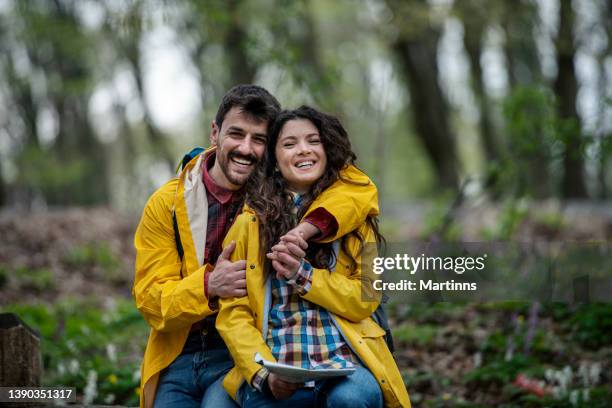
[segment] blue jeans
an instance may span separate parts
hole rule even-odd
[[[366,367],[358,366],[355,372],[350,376],[316,382],[315,388],[303,388],[298,390],[289,398],[282,400],[277,400],[262,393],[244,384],[238,392],[238,398],[243,408],[257,408],[261,407],[282,408],[309,408],[314,407],[337,408],[347,407],[354,408],[383,408],[383,398],[381,389],[374,377]]]
[[[188,354],[183,354],[176,358],[174,362],[161,372],[154,405],[156,407],[186,407],[201,408],[205,407],[236,408],[238,407],[225,391],[222,385],[223,377],[233,366],[233,362],[227,349],[214,349]]]

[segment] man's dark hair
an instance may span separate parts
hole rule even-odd
[[[220,128],[226,115],[233,107],[237,107],[257,121],[267,121],[269,124],[273,122],[280,111],[280,105],[276,98],[265,89],[257,85],[241,84],[233,87],[225,94],[219,107],[215,120],[216,124]]]

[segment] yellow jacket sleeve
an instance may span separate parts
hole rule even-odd
[[[321,207],[327,211],[336,219],[338,226],[336,233],[319,241],[324,242],[331,242],[360,227],[365,222],[367,215],[377,216],[379,212],[377,188],[367,175],[351,164],[340,172],[340,179],[333,184],[321,193],[311,205],[305,215],[305,217],[309,215],[314,210]]]
[[[161,188],[149,199],[136,232],[134,242],[136,251],[135,278],[132,292],[138,309],[152,328],[158,331],[172,331],[187,327],[212,313],[204,292],[204,272],[209,266],[204,266],[185,277],[181,277],[182,264],[177,251],[172,220],[172,206],[176,183],[175,179]]]
[[[366,245],[362,254],[356,258],[357,263],[355,268],[351,271],[348,265],[342,264],[349,259],[345,256],[340,256],[334,272],[324,269],[314,268],[312,274],[312,286],[302,297],[307,300],[318,305],[331,312],[353,322],[358,322],[370,316],[376,309],[380,303],[381,293],[373,289],[373,278],[372,273],[364,272],[362,266],[362,261],[369,264],[375,250],[373,231],[365,225],[360,230],[365,236]],[[359,244],[356,239],[351,238],[352,242],[347,245],[354,254],[358,252]]]
[[[216,320],[217,329],[224,340],[241,375],[251,384],[253,376],[263,367],[254,361],[255,353],[260,353],[263,358],[269,361],[276,361],[271,351],[263,339],[261,331],[257,326],[255,315],[256,311],[252,310],[248,296],[221,299],[219,303],[219,313]],[[231,262],[247,259],[247,248],[249,237],[248,222],[254,215],[247,213],[242,213],[236,220],[228,232],[224,241],[223,248],[233,241],[237,242],[236,247],[231,256]],[[249,269],[247,266],[247,273],[263,273],[263,271]],[[247,276],[247,293],[250,289],[248,285],[251,281]]]

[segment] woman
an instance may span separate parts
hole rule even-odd
[[[384,331],[369,317],[378,305],[378,301],[362,301],[362,290],[373,299],[379,298],[372,288],[370,278],[361,272],[360,262],[365,242],[375,242],[379,237],[376,220],[370,217],[358,228],[333,243],[310,245],[307,250],[304,241],[291,229],[306,215],[313,200],[340,177],[341,171],[356,160],[346,132],[336,118],[304,106],[296,110],[282,112],[271,128],[266,169],[261,169],[261,183],[251,183],[244,212],[238,217],[226,237],[225,244],[235,241],[236,245],[232,258],[247,260],[247,297],[222,300],[216,326],[232,354],[236,366],[225,378],[224,385],[229,394],[244,407],[296,407],[325,406],[403,407],[410,406],[408,395],[394,360],[384,341]],[[293,384],[266,370],[253,360],[256,353],[268,360],[310,368],[335,368],[356,367],[356,372],[350,376],[304,384]]]

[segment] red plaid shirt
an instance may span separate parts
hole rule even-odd
[[[206,236],[204,262],[214,266],[222,250],[222,243],[225,236],[243,202],[243,194],[241,190],[235,191],[227,189],[216,184],[214,180],[210,177],[209,171],[213,166],[215,158],[215,153],[210,153],[202,163],[202,178],[206,189],[208,204],[208,216]],[[209,273],[205,273],[205,292],[208,297],[208,283]]]

